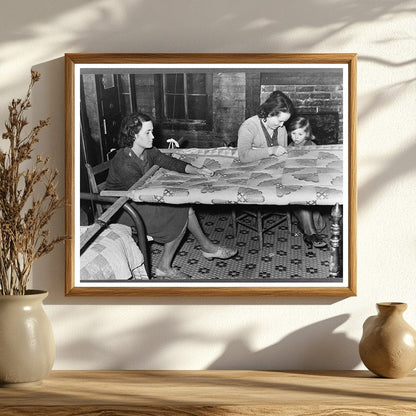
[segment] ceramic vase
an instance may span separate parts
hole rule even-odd
[[[367,368],[374,373],[379,376],[390,378],[400,378],[405,376],[411,372],[416,366],[416,331],[403,319],[403,313],[407,308],[407,304],[403,303],[377,303],[378,315],[367,318],[363,325],[363,334],[359,346],[360,357]]]
[[[55,346],[51,324],[44,310],[42,302],[47,297],[48,293],[44,291],[28,290],[25,295],[0,295],[0,387],[28,386],[39,384],[49,373],[52,368],[55,358]]]

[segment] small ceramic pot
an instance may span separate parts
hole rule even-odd
[[[400,378],[405,376],[411,372],[416,366],[416,331],[403,319],[403,313],[407,308],[407,304],[403,303],[377,303],[378,315],[369,317],[363,324],[363,334],[359,346],[360,357],[367,368],[377,375],[390,378]]]
[[[44,310],[42,302],[47,297],[48,293],[44,291],[34,290],[28,290],[25,295],[0,295],[0,387],[9,387],[39,384],[49,373],[52,368],[55,358],[55,344],[51,324]]]

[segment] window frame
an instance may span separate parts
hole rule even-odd
[[[197,73],[205,74],[206,84],[206,90],[205,94],[197,93],[187,93],[187,75],[193,74],[197,72],[176,72],[184,75],[184,89],[183,93],[175,94],[166,92],[166,75],[170,75],[172,73],[166,73],[155,75],[156,97],[156,113],[157,117],[161,122],[163,128],[177,128],[185,130],[211,130],[213,117],[212,111],[213,91],[213,77],[212,73],[202,71]],[[206,119],[189,119],[169,118],[166,113],[167,109],[167,95],[184,95],[185,116],[187,117],[189,113],[187,104],[188,102],[188,96],[206,96],[207,100]]]

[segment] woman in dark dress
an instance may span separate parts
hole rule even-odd
[[[150,117],[141,113],[132,113],[122,120],[119,137],[120,148],[111,162],[106,184],[106,189],[113,190],[127,190],[135,183],[154,165],[182,173],[198,174],[212,176],[213,172],[205,167],[199,168],[162,153],[157,148],[153,147],[153,124]],[[155,241],[164,245],[162,256],[155,270],[156,277],[167,277],[175,279],[190,279],[189,275],[172,268],[173,257],[187,229],[194,235],[201,247],[202,255],[208,259],[218,258],[227,259],[237,254],[237,250],[215,245],[206,237],[201,228],[193,208],[188,206],[139,203],[131,203],[140,215],[145,223],[146,231]]]

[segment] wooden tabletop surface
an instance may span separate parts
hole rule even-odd
[[[0,389],[0,415],[109,415],[248,415],[252,416],[269,415],[332,415],[401,415],[416,415],[416,372],[402,379],[391,379],[379,378],[366,371],[225,371],[210,370],[206,371],[53,371],[39,386]]]

